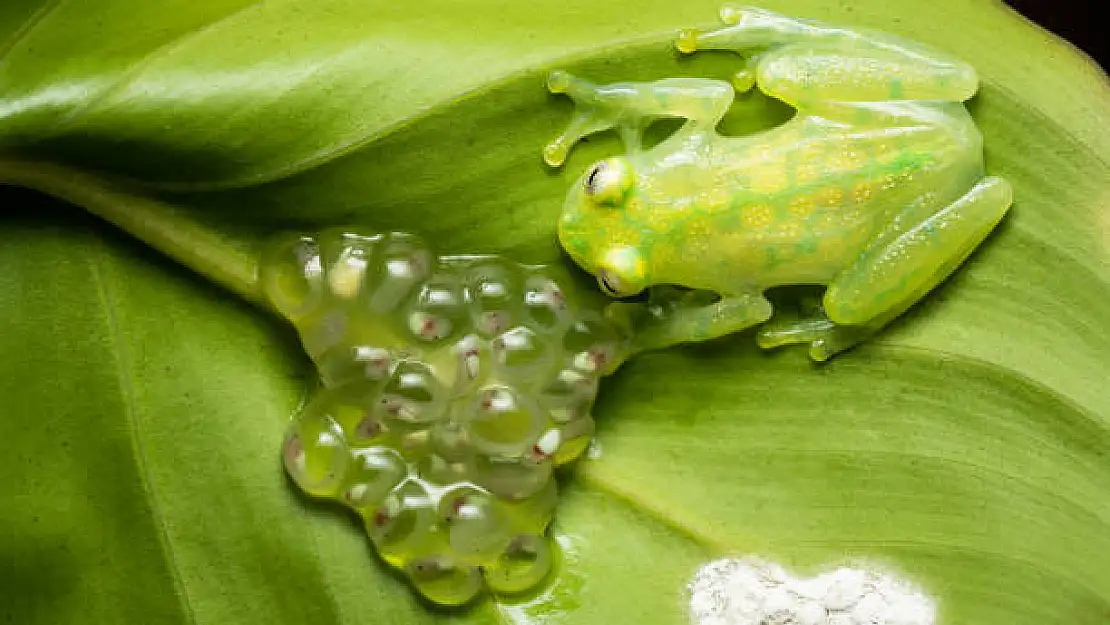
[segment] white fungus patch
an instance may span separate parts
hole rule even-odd
[[[844,567],[815,577],[800,579],[790,576],[781,566],[752,558],[717,560],[702,566],[689,586],[691,620],[696,625],[934,625],[936,609],[933,601],[907,581],[878,571]]]

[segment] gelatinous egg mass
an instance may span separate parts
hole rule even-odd
[[[622,337],[594,311],[579,310],[556,279],[542,268],[525,266],[497,257],[436,257],[419,238],[408,234],[363,234],[337,229],[314,237],[298,236],[276,241],[265,253],[261,274],[266,294],[275,308],[293,323],[324,385],[294,418],[284,439],[283,462],[294,483],[310,496],[335,500],[358,513],[380,558],[403,573],[425,599],[446,606],[465,605],[486,590],[501,596],[533,592],[549,578],[558,554],[547,532],[559,499],[552,469],[577,459],[587,448],[595,428],[591,413],[599,378],[612,370],[624,355]]]

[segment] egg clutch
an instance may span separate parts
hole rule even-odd
[[[287,472],[305,494],[342,503],[359,514],[381,558],[404,573],[427,599],[442,605],[466,604],[485,588],[500,594],[524,593],[545,581],[558,557],[546,531],[558,502],[553,470],[585,452],[594,429],[591,410],[600,377],[615,368],[624,345],[616,329],[596,314],[578,309],[549,269],[525,266],[493,256],[439,258],[416,236],[401,233],[367,234],[335,229],[312,237],[293,237],[275,242],[264,255],[261,273],[266,294],[276,309],[293,323],[322,380],[322,387],[290,423],[282,455]]]

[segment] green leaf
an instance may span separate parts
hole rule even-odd
[[[673,29],[712,22],[718,1],[544,0],[250,2],[246,0],[13,0],[0,4],[0,180],[64,199],[74,207],[10,188],[0,189],[0,298],[4,456],[0,460],[0,623],[412,623],[679,624],[687,622],[682,587],[700,564],[718,555],[757,553],[804,573],[851,557],[878,560],[904,572],[939,598],[943,623],[1104,624],[1110,613],[1110,403],[1110,137],[1107,77],[1073,50],[991,0],[768,1],[781,12],[897,32],[951,51],[977,65],[985,85],[971,107],[986,136],[988,169],[1013,181],[1017,199],[1011,217],[951,281],[874,342],[818,367],[797,350],[759,354],[749,336],[639,357],[605,382],[597,412],[602,455],[568,474],[557,524],[567,554],[562,575],[547,595],[525,605],[487,603],[461,615],[431,612],[374,558],[362,530],[337,510],[301,499],[281,473],[277,452],[285,421],[296,407],[311,370],[288,327],[193,273],[257,302],[255,242],[276,230],[345,223],[420,231],[443,252],[504,252],[522,261],[563,262],[551,234],[565,188],[590,160],[619,149],[613,138],[593,141],[558,172],[545,169],[539,149],[563,124],[570,106],[543,91],[544,71],[561,66],[601,80],[686,75],[727,76],[736,60],[722,54],[680,62],[667,47]],[[788,113],[766,99],[746,98],[727,122],[733,132],[770,125]],[[114,222],[133,239],[88,214]]]

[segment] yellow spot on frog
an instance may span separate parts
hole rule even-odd
[[[854,185],[852,191],[852,199],[857,204],[865,204],[871,200],[876,190],[876,185],[874,181],[868,180],[864,180]]]
[[[813,198],[809,196],[804,195],[795,198],[791,200],[788,206],[788,213],[802,220],[812,214],[815,208],[815,203]]]
[[[682,251],[682,257],[688,260],[711,255],[714,246],[715,232],[712,218],[704,216],[698,216],[689,218],[685,223]]]
[[[858,171],[863,168],[866,160],[865,154],[860,150],[850,147],[841,151],[831,154],[826,165],[826,169],[831,173],[841,173]]]
[[[743,207],[740,213],[741,219],[744,225],[753,229],[763,229],[769,226],[773,220],[774,214],[771,208],[765,204],[752,204]]]

